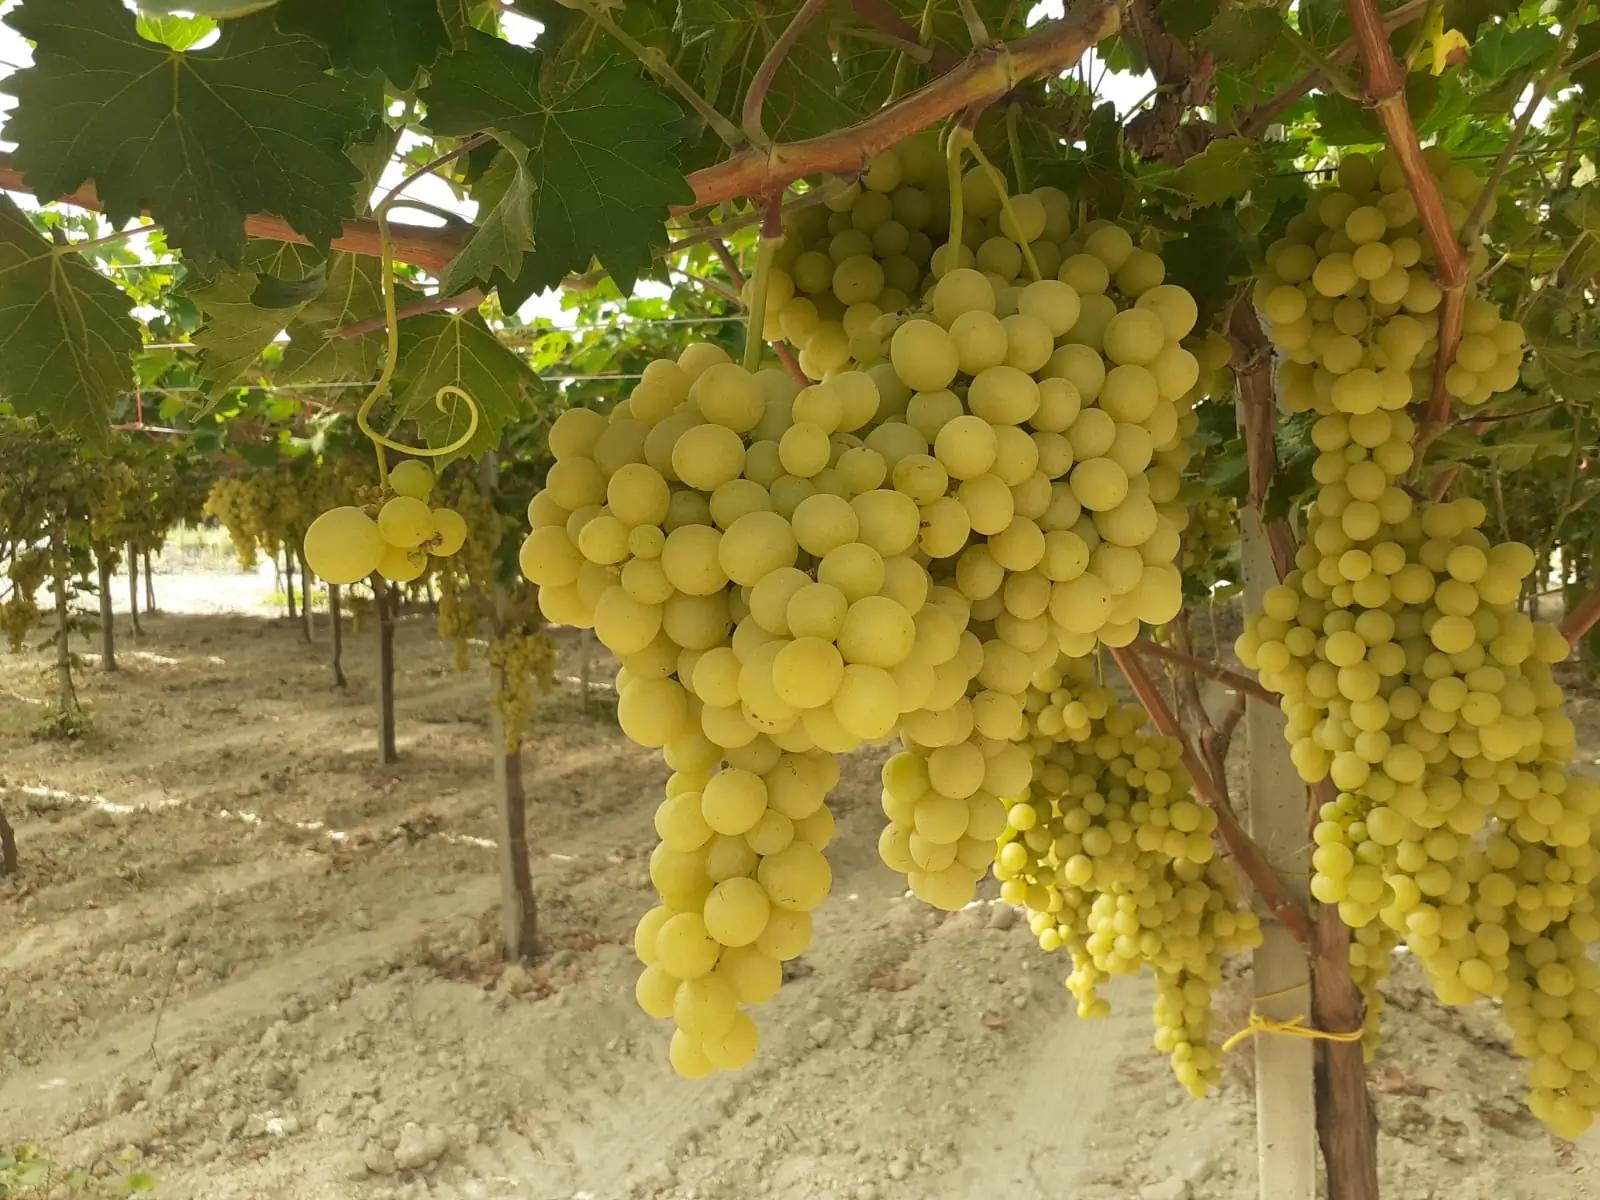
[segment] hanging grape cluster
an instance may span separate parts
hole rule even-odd
[[[711,344],[648,365],[633,392],[607,416],[581,409],[562,414],[548,437],[555,462],[531,508],[521,563],[551,621],[592,628],[620,661],[618,722],[636,743],[662,748],[673,773],[659,812],[651,876],[663,900],[638,929],[641,1006],[677,1022],[669,1057],[683,1075],[741,1066],[756,1050],[755,1027],[740,1007],[767,999],[810,936],[810,912],[826,895],[835,755],[897,736],[905,748],[881,855],[922,899],[949,910],[970,902],[1007,829],[1006,809],[1030,789],[1037,755],[1027,707],[1031,682],[1062,657],[1132,640],[1141,624],[1170,621],[1182,603],[1176,560],[1187,512],[1177,498],[1201,367],[1183,341],[1195,326],[1195,302],[1165,281],[1161,258],[1108,221],[1068,233],[1064,206],[1037,195],[1012,197],[987,165],[961,178],[964,237],[977,247],[948,264],[927,232],[946,211],[936,156],[912,149],[876,161],[848,202],[804,218],[769,281],[768,313],[802,347],[808,387],[773,369],[747,370]]]
[[[1498,997],[1529,1069],[1531,1110],[1560,1135],[1577,1136],[1600,1108],[1600,968],[1585,952],[1600,935],[1595,893],[1600,786],[1567,773],[1575,735],[1550,668],[1569,653],[1560,632],[1519,612],[1515,604],[1536,561],[1528,546],[1490,541],[1480,501],[1420,502],[1402,484],[1412,462],[1413,422],[1403,409],[1431,389],[1440,299],[1398,166],[1386,155],[1346,158],[1336,187],[1321,194],[1273,248],[1256,295],[1274,344],[1290,358],[1281,371],[1287,407],[1315,412],[1316,490],[1294,572],[1267,593],[1237,644],[1238,654],[1282,700],[1294,764],[1306,781],[1330,780],[1338,795],[1323,806],[1314,834],[1312,892],[1353,928],[1352,966],[1367,995],[1369,1046],[1382,1002],[1374,991],[1399,940],[1416,953],[1441,1001],[1458,1004]],[[1446,375],[1446,390],[1465,404],[1479,404],[1517,379],[1523,332],[1483,299],[1468,302],[1459,362]],[[1453,222],[1460,227],[1482,184],[1470,170],[1430,150]]]
[[[1095,685],[1091,660],[1065,659],[1037,675],[1026,700],[1031,740],[1039,760],[1031,786],[1020,792],[1008,811],[995,870],[1003,899],[1028,908],[1031,928],[1046,952],[1067,949],[1074,967],[1067,981],[1081,1016],[1104,1016],[1110,1009],[1096,987],[1110,977],[1152,968],[1157,986],[1155,1046],[1168,1055],[1176,1078],[1195,1096],[1202,1096],[1220,1078],[1220,1049],[1211,1041],[1212,999],[1226,955],[1260,944],[1260,923],[1245,905],[1232,871],[1214,857],[1215,814],[1194,799],[1177,740],[1143,732],[1144,714],[1120,704],[1110,688]],[[885,769],[885,807],[904,785],[905,764],[893,758]]]
[[[326,584],[350,585],[375,573],[394,584],[412,582],[426,571],[431,557],[448,557],[460,550],[467,537],[467,523],[453,508],[428,506],[435,483],[435,472],[421,460],[404,460],[389,471],[380,501],[372,505],[342,505],[323,512],[307,528],[303,545],[307,564]]]

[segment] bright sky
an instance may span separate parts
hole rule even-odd
[[[1102,97],[1113,102],[1121,112],[1147,94],[1151,83],[1150,76],[1118,75],[1106,72],[1101,87]],[[458,200],[444,183],[430,175],[412,184],[406,194],[433,205],[472,216],[472,206]],[[0,23],[0,78],[31,63],[31,46],[11,28]],[[544,318],[557,325],[572,326],[575,316],[561,310],[559,293],[553,291],[531,298],[519,312],[524,319]],[[531,45],[541,28],[538,23],[510,12],[502,13],[503,28],[508,39],[518,44]],[[1062,0],[1043,0],[1032,13],[1033,22],[1062,15]],[[381,190],[386,191],[402,179],[406,170],[393,162],[381,181]],[[437,225],[443,222],[430,214],[414,211],[405,212],[404,220],[417,224]],[[650,281],[641,281],[636,294],[666,294],[667,288]],[[12,97],[0,94],[0,122],[15,103]],[[13,9],[20,0],[0,0],[0,16]],[[1091,51],[1089,58],[1094,78],[1101,74],[1098,60]],[[0,136],[0,148],[11,149],[15,145]],[[132,9],[132,0],[123,0]],[[29,198],[19,197],[26,204]]]

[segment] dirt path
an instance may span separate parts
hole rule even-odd
[[[693,1085],[674,1080],[664,1063],[665,1033],[633,1007],[632,925],[652,900],[645,866],[664,767],[620,738],[603,704],[586,714],[569,687],[547,700],[526,759],[548,957],[506,968],[493,950],[493,829],[484,677],[455,674],[426,616],[402,620],[398,639],[400,764],[379,768],[373,754],[373,635],[347,630],[348,691],[335,691],[319,645],[259,605],[270,580],[157,577],[165,612],[147,619],[145,640],[123,646],[118,676],[82,675],[97,731],[67,746],[28,736],[44,686],[32,657],[0,658],[0,799],[17,830],[23,873],[0,884],[0,1141],[36,1141],[65,1162],[126,1155],[160,1177],[162,1197],[221,1200],[449,1197],[573,1200],[813,1199],[1242,1200],[1254,1194],[1253,1114],[1246,1070],[1233,1070],[1210,1102],[1188,1103],[1149,1046],[1149,988],[1119,980],[1108,1021],[1080,1022],[1060,981],[1066,964],[1041,954],[1013,910],[985,902],[946,919],[903,897],[876,857],[878,752],[851,758],[836,796],[835,890],[817,916],[817,940],[759,1016],[764,1047],[751,1070]],[[1409,1200],[1510,1200],[1600,1196],[1600,1146],[1560,1147],[1520,1110],[1518,1072],[1489,1011],[1441,1011],[1402,964],[1391,991],[1392,1045],[1377,1063],[1387,1194]]]

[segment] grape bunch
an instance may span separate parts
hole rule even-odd
[[[1319,197],[1269,256],[1271,274],[1255,293],[1274,342],[1291,356],[1283,368],[1286,405],[1315,412],[1316,490],[1293,572],[1267,594],[1235,646],[1241,660],[1281,697],[1293,762],[1307,782],[1330,781],[1337,793],[1319,811],[1310,890],[1354,930],[1351,964],[1368,1000],[1367,1045],[1375,1045],[1380,981],[1392,949],[1404,940],[1446,1004],[1498,997],[1529,1070],[1529,1108],[1559,1134],[1573,1138],[1600,1112],[1600,968],[1585,952],[1599,936],[1596,843],[1600,786],[1567,772],[1576,739],[1550,668],[1569,654],[1563,635],[1516,608],[1536,556],[1521,542],[1494,543],[1483,531],[1486,507],[1476,499],[1419,503],[1401,483],[1413,464],[1414,423],[1403,409],[1431,386],[1438,294],[1424,274],[1410,205],[1393,162],[1381,154],[1374,162],[1352,155],[1340,169],[1341,187]],[[1446,390],[1465,403],[1478,404],[1516,380],[1523,334],[1485,300],[1467,304],[1462,362],[1447,373]],[[1458,226],[1479,187],[1469,171],[1431,155]]]
[[[388,474],[384,497],[376,506],[342,505],[323,512],[307,528],[303,544],[307,564],[317,576],[332,585],[349,585],[376,573],[390,582],[407,584],[426,572],[430,557],[449,557],[462,548],[468,533],[464,519],[454,509],[429,506],[436,475],[426,463],[414,459],[400,462]]]
[[[521,563],[551,621],[592,628],[619,660],[619,724],[634,742],[662,750],[674,773],[656,825],[662,840],[651,865],[664,913],[639,935],[641,1005],[679,1023],[669,1057],[682,1074],[739,1064],[754,1050],[754,1028],[734,1013],[771,993],[717,976],[724,955],[745,964],[767,921],[807,913],[826,891],[827,794],[837,774],[813,763],[899,735],[903,796],[879,849],[919,897],[949,910],[969,902],[995,854],[1008,802],[1027,789],[1034,769],[1025,704],[1030,681],[1059,658],[1135,637],[1140,623],[1169,621],[1182,602],[1175,562],[1186,512],[1176,499],[1200,372],[1196,356],[1180,344],[1195,324],[1195,305],[1184,289],[1164,284],[1162,262],[1118,226],[1099,222],[1074,235],[1062,276],[1016,285],[1010,275],[964,267],[939,272],[915,316],[886,314],[887,355],[859,370],[847,354],[802,388],[776,369],[749,371],[706,343],[647,366],[632,393],[608,414],[571,409],[550,430],[554,464],[531,507]],[[786,798],[774,771],[800,771],[808,781],[804,806]],[[688,958],[657,944],[666,928],[695,930]]]
[[[1232,872],[1214,857],[1215,814],[1194,799],[1177,741],[1143,732],[1144,714],[1119,704],[1111,689],[1094,684],[1090,659],[1065,659],[1036,676],[1028,695],[1030,740],[1038,759],[1032,785],[1021,793],[1007,812],[996,868],[1003,900],[1028,907],[1032,931],[1046,952],[1067,948],[1075,966],[1067,981],[1083,1017],[1105,1016],[1110,1009],[1096,987],[1112,976],[1152,969],[1157,985],[1155,1046],[1168,1056],[1176,1078],[1197,1098],[1218,1081],[1221,1053],[1211,1039],[1213,994],[1226,955],[1260,944],[1260,923],[1245,905]]]
[[[1398,413],[1415,398],[1429,395],[1438,343],[1440,291],[1432,276],[1432,254],[1397,160],[1387,149],[1374,158],[1350,153],[1338,165],[1338,185],[1317,193],[1305,211],[1291,220],[1284,237],[1266,250],[1266,269],[1255,282],[1254,298],[1275,347],[1288,359],[1279,370],[1284,404],[1289,412],[1319,411],[1327,404],[1350,416]],[[1524,347],[1524,331],[1485,299],[1468,301],[1459,348],[1444,381],[1447,394],[1471,407],[1517,383]],[[1430,147],[1424,154],[1439,183],[1452,228],[1459,232],[1481,192],[1484,181],[1440,147]],[[1469,249],[1469,274],[1476,277],[1486,266],[1487,250],[1480,242]],[[1376,457],[1405,458],[1398,441]],[[1409,462],[1390,473],[1404,474]]]

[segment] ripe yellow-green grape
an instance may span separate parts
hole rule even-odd
[[[319,578],[332,585],[351,585],[376,571],[388,547],[376,522],[359,506],[342,506],[324,512],[314,520],[307,530],[303,545],[307,564]]]

